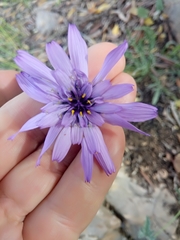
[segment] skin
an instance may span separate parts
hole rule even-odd
[[[122,128],[105,124],[101,129],[111,157],[115,165],[116,171],[117,172],[108,177],[95,160],[91,183],[85,183],[83,170],[80,161],[80,150],[76,146],[71,148],[65,159],[60,163],[51,161],[52,148],[43,155],[40,167],[35,167],[36,162],[44,140],[46,132],[38,129],[22,133],[17,136],[14,141],[8,141],[7,138],[19,130],[22,125],[31,117],[38,113],[41,104],[31,99],[24,93],[22,93],[15,80],[16,71],[0,71],[0,113],[0,240],[12,240],[55,240],[60,239],[73,240],[77,240],[80,234],[92,220],[103,201],[107,192],[112,184],[120,167],[125,147],[125,138]],[[113,43],[100,43],[89,48],[89,75],[90,81],[98,73],[107,54],[116,47]],[[133,78],[129,75],[123,72],[125,65],[125,59],[123,56],[110,72],[107,77],[113,84],[124,83],[130,83],[134,84],[134,91],[120,99],[115,101],[119,103],[125,103],[134,101],[136,94],[136,84]]]

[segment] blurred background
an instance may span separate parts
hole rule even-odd
[[[67,27],[69,22],[76,24],[89,46],[102,41],[108,41],[119,44],[126,38],[129,43],[129,48],[126,54],[127,64],[125,71],[131,74],[136,80],[138,84],[138,94],[136,100],[155,105],[159,108],[159,115],[157,119],[136,125],[142,130],[149,133],[151,137],[142,136],[132,132],[126,132],[127,143],[122,168],[107,196],[103,205],[90,225],[81,235],[79,239],[88,240],[125,240],[129,239],[160,240],[180,240],[180,116],[180,0],[101,0],[90,1],[86,0],[38,0],[0,0],[0,69],[18,69],[13,60],[18,49],[26,50],[43,62],[49,64],[45,51],[45,43],[55,39],[67,51]]]

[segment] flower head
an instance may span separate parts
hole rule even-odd
[[[128,45],[126,41],[110,52],[105,59],[102,68],[92,82],[88,82],[88,65],[87,46],[75,25],[69,25],[68,34],[68,45],[70,60],[64,51],[56,42],[52,41],[46,45],[46,51],[49,59],[54,69],[52,70],[35,58],[23,50],[19,50],[15,59],[16,64],[22,69],[21,73],[17,74],[17,81],[22,90],[27,93],[30,97],[45,104],[40,110],[40,113],[28,120],[16,134],[11,137],[12,140],[19,132],[26,131],[37,128],[49,128],[41,153],[37,161],[38,166],[42,156],[55,141],[51,160],[61,162],[68,152],[72,144],[81,144],[82,151],[81,156],[81,160],[85,175],[85,180],[89,182],[91,180],[93,164],[93,156],[108,175],[112,174],[115,170],[114,165],[110,157],[101,132],[100,128],[105,122],[125,128],[147,135],[149,135],[138,129],[129,122],[140,122],[154,118],[157,114],[157,110],[155,107],[141,103],[114,104],[107,101],[110,100],[120,98],[133,91],[133,84],[120,84],[113,86],[110,81],[105,78],[112,68],[123,55],[127,49]]]

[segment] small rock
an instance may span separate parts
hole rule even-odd
[[[173,31],[175,36],[176,36],[178,42],[180,43],[180,20],[179,16],[180,8],[180,0],[164,0],[165,8],[165,10],[168,16],[169,16],[169,20],[170,20],[169,22],[171,27]]]
[[[121,233],[117,231],[114,231],[110,233],[105,236],[102,240],[127,240],[127,238],[121,235]]]
[[[180,173],[180,153],[176,155],[175,158],[173,162],[174,168],[177,173]]]
[[[57,13],[49,12],[51,11],[44,10],[40,9],[42,10],[38,10],[36,14],[36,27],[37,31],[44,35],[50,35],[56,28],[58,24],[59,16]]]
[[[160,232],[158,239],[169,240],[171,235],[172,237],[175,233],[178,225],[178,220],[174,220],[173,224],[169,224],[173,217],[174,216],[170,214],[171,206],[176,205],[176,200],[168,190],[162,187],[156,188],[154,190],[151,194],[145,189],[138,185],[133,179],[128,177],[125,171],[124,167],[122,167],[110,190],[107,195],[106,199],[109,204],[125,219],[125,228],[128,234],[130,234],[133,238],[133,239],[138,237],[138,233],[145,221],[147,216],[151,219],[152,230],[155,232]],[[167,226],[165,231],[162,230],[164,226]]]
[[[80,238],[82,240],[99,240],[103,239],[104,235],[105,237],[107,233],[111,233],[114,230],[120,228],[121,223],[119,219],[115,216],[112,214],[113,213],[103,206],[102,206],[97,213],[95,217],[90,224],[84,231],[81,235]]]

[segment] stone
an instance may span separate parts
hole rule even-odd
[[[180,43],[180,20],[179,16],[180,10],[180,0],[164,0],[165,7],[165,11],[167,14],[169,18],[169,22],[175,36],[178,42]]]
[[[127,240],[127,238],[123,236],[122,235],[119,231],[115,230],[116,231],[113,231],[107,234],[102,240]]]
[[[109,210],[103,206],[102,206],[97,213],[95,217],[90,224],[84,231],[81,235],[80,238],[82,240],[102,240],[105,236],[113,231],[113,230],[118,229],[119,229],[121,225],[121,221]]]
[[[169,240],[171,236],[175,235],[176,230],[178,225],[178,220],[174,220],[173,224],[169,224],[173,217],[170,213],[171,208],[177,204],[176,200],[168,190],[162,186],[162,187],[153,188],[151,194],[145,189],[137,184],[136,181],[129,177],[125,172],[125,167],[122,167],[117,176],[113,184],[106,197],[107,202],[125,219],[125,228],[128,234],[129,234],[136,239],[141,228],[146,220],[146,216],[150,218],[152,229],[155,233],[160,232],[158,240]],[[166,226],[165,230],[162,230],[164,226]]]
[[[44,35],[50,35],[54,30],[55,32],[57,25],[58,27],[59,16],[58,14],[47,10],[39,9],[36,13],[36,27],[37,31]]]

